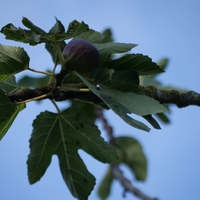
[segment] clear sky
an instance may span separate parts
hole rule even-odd
[[[9,23],[23,27],[21,20],[23,16],[28,18],[37,25],[48,31],[55,23],[54,15],[67,27],[69,22],[75,19],[86,22],[91,28],[100,32],[109,27],[113,31],[115,41],[140,44],[132,52],[146,54],[156,61],[164,57],[170,58],[166,72],[158,77],[164,84],[195,91],[200,92],[199,83],[200,65],[199,61],[200,45],[200,2],[196,0],[175,0],[161,1],[157,0],[145,1],[128,0],[124,1],[103,0],[99,1],[73,0],[66,1],[62,0],[53,1],[39,0],[32,1],[22,0],[1,0],[0,28]],[[172,123],[168,125],[161,124],[162,130],[152,130],[148,133],[134,129],[127,125],[111,112],[106,113],[107,118],[114,128],[115,135],[129,135],[139,140],[142,144],[148,160],[148,176],[145,182],[136,182],[130,172],[123,167],[125,174],[133,183],[137,187],[151,197],[157,197],[161,200],[200,200],[200,160],[199,156],[200,148],[200,108],[193,106],[182,109],[172,106],[170,116]],[[51,104],[45,103],[39,104],[29,103],[26,108],[15,121],[12,127],[0,143],[0,200],[13,200],[17,199],[24,200],[41,200],[45,199],[52,200],[60,200],[73,199],[65,185],[60,174],[57,157],[53,157],[51,164],[43,178],[37,183],[30,186],[28,182],[26,162],[29,151],[29,140],[32,129],[32,121],[40,111],[49,110],[55,111]],[[23,46],[30,56],[31,60],[30,67],[37,69],[47,69],[53,66],[50,57],[42,45],[34,47],[5,40],[1,33],[0,43],[6,45]],[[81,152],[82,157],[87,165],[88,169],[96,176],[98,185],[107,166]],[[122,199],[123,190],[117,180],[112,188],[112,193],[108,200]],[[95,189],[88,199],[93,200],[98,199]],[[139,199],[127,193],[126,200]]]

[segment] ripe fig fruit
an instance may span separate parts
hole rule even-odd
[[[67,62],[66,67],[67,69],[74,70],[81,74],[83,74],[88,73],[93,71],[97,68],[100,61],[100,58],[99,51],[96,49],[97,48],[87,41],[83,39],[78,38],[72,39],[65,47],[63,51],[63,56],[70,60]]]

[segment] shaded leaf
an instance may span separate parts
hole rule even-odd
[[[96,75],[96,82],[100,85],[107,87],[108,87],[111,89],[116,89],[125,92],[130,92],[141,93],[141,91],[138,86],[139,82],[139,77],[137,72],[130,70],[119,70],[115,71],[111,69],[110,70],[105,68],[105,69],[100,68],[97,72]]]
[[[115,70],[119,70],[130,69],[138,72],[139,75],[148,75],[155,74],[159,73],[164,72],[156,63],[152,62],[152,59],[147,56],[145,56],[141,54],[130,54],[123,56],[120,58],[113,60],[111,60],[105,63],[105,66],[110,69],[111,68]]]
[[[130,105],[124,105],[125,102],[121,102],[121,99],[114,99],[117,98],[124,98],[117,95],[120,95],[125,96],[126,93],[123,93],[117,90],[113,90],[105,88],[97,88],[96,85],[93,85],[90,83],[84,78],[76,72],[74,73],[87,85],[90,90],[100,98],[101,98],[104,103],[118,115],[122,118],[125,122],[134,127],[143,130],[148,131],[150,130],[147,126],[140,122],[136,120],[135,120],[126,114],[130,114],[131,112],[128,108]],[[139,107],[138,109],[135,107],[138,107],[131,102],[131,104],[134,107],[140,112],[140,111]],[[141,112],[143,110],[145,114],[145,111],[141,108]],[[137,95],[135,94],[133,93],[133,95]],[[130,98],[130,96],[127,97]],[[133,98],[132,100],[134,100]],[[124,106],[128,106],[126,107]],[[129,96],[129,93],[128,94]]]
[[[127,114],[128,113],[125,109],[124,110],[122,106],[118,106],[111,104],[109,105],[110,109],[111,109],[122,119],[128,124],[133,127],[138,129],[146,131],[150,131],[150,128],[143,123],[139,121],[134,119]]]
[[[99,186],[98,191],[98,196],[103,200],[104,200],[109,196],[111,188],[111,185],[114,179],[114,177],[111,170],[110,169],[109,167],[105,175],[104,176],[104,177]]]
[[[54,43],[49,43],[51,42],[45,44],[46,51],[47,50],[50,54],[52,58],[52,60],[56,66],[57,65],[60,63],[60,59],[58,55],[58,50],[55,45]],[[58,48],[59,46],[61,53],[66,45],[66,42],[64,41],[60,41],[62,42],[58,42]]]
[[[4,90],[8,93],[13,93],[19,90],[20,88],[19,84],[18,86],[15,79],[15,76],[11,76],[11,77],[7,79],[2,82],[0,82],[0,88]]]
[[[14,75],[28,68],[29,66],[29,57],[23,48],[18,47],[6,46],[0,44],[0,81],[1,81],[5,80]]]
[[[125,137],[121,137],[115,138],[115,140],[116,148],[120,157],[122,163],[126,164],[132,171],[134,173],[137,180],[144,180],[146,179],[147,171],[147,160],[144,154],[141,146],[139,142],[136,140],[130,137],[127,137],[123,136]]]
[[[30,147],[31,151],[28,158],[28,173],[30,184],[34,183],[42,177],[50,163],[52,155],[54,154],[58,155],[61,172],[64,180],[73,196],[79,199],[87,199],[87,198],[93,189],[95,182],[95,178],[90,174],[82,160],[78,154],[78,149],[82,149],[97,159],[103,162],[116,163],[118,160],[117,155],[113,147],[107,143],[100,137],[100,133],[93,120],[90,119],[86,114],[85,110],[81,109],[81,110],[75,106],[68,109],[59,114],[55,114],[47,111],[42,113],[34,120],[33,127],[33,131],[30,142]]]
[[[0,89],[0,114],[1,112],[0,119],[0,140],[1,140],[11,126],[13,122],[17,116],[19,112],[25,108],[25,104],[17,104],[11,103],[9,99],[3,90]]]
[[[161,129],[161,128],[157,121],[151,116],[153,115],[147,115],[142,117],[147,120],[155,129]]]
[[[94,44],[95,46],[99,51],[101,60],[100,65],[100,67],[104,68],[103,67],[107,68],[107,63],[104,64],[104,62],[108,60],[110,61],[111,55],[115,53],[122,53],[130,51],[131,49],[137,46],[136,44],[126,43],[105,43],[101,44]]]
[[[111,80],[117,80],[123,82],[132,83],[138,85],[139,85],[139,76],[137,72],[129,69],[125,69],[121,70],[115,70],[113,73],[111,78],[113,79]]]
[[[77,101],[73,100],[75,101],[72,101],[72,103],[71,107],[76,108],[80,110],[84,110],[85,113],[91,121],[95,121],[97,116],[96,117],[95,111],[95,107],[94,105],[83,102]]]
[[[93,85],[90,83],[84,78],[77,73],[76,73],[81,79],[92,91],[94,93],[98,96],[104,101],[105,101],[105,97],[109,99],[111,105],[112,104],[113,104],[124,107],[129,113],[133,113],[138,115],[141,116],[168,111],[167,107],[166,106],[161,104],[157,101],[154,99],[147,96],[129,92],[122,92],[118,90],[111,89],[107,87],[100,85],[100,89],[97,90],[95,85]]]

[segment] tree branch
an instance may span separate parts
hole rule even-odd
[[[34,98],[39,96],[44,95],[50,92],[52,92],[52,96],[46,98],[54,99],[56,101],[60,101],[76,99],[84,100],[89,101],[95,103],[101,103],[102,101],[101,99],[91,92],[79,92],[60,89],[55,90],[53,85],[46,85],[48,86],[43,86],[39,88],[33,89],[27,89],[23,90],[20,92],[16,93],[8,94],[9,99],[13,102],[19,102]],[[189,91],[184,93],[179,92],[175,90],[160,90],[153,86],[146,86],[148,87],[139,86],[140,90],[142,91],[144,95],[151,97],[158,101],[162,104],[174,104],[178,107],[180,108],[192,105],[200,106],[200,94],[197,93],[193,91]]]
[[[56,101],[60,101],[78,99],[83,100],[95,103],[97,104],[102,102],[102,100],[91,92],[78,92],[61,89],[56,90],[54,89],[54,85],[46,85],[48,86],[43,86],[39,88],[33,89],[25,89],[20,92],[9,94],[7,95],[11,102],[21,102],[41,96],[50,93],[52,93],[52,95],[44,98],[42,99],[50,98],[48,99],[53,99]]]
[[[149,86],[145,87],[140,86],[140,88],[144,93],[145,95],[155,99],[161,103],[162,104],[173,104],[178,105],[176,106],[180,108],[185,107],[191,105],[193,105],[200,106],[200,94],[197,93],[193,91],[183,92],[185,93],[174,90],[168,90],[170,91],[164,90],[160,90],[153,86]]]
[[[159,200],[156,198],[151,198],[146,195],[143,193],[138,189],[132,185],[130,181],[126,178],[124,177],[123,172],[119,169],[119,165],[117,164],[111,164],[111,170],[115,178],[118,179],[121,183],[125,190],[125,192],[129,191],[130,192],[136,196],[142,199],[143,200]],[[111,127],[106,119],[103,114],[102,108],[96,107],[95,108],[95,113],[97,117],[103,124],[104,128],[107,132],[109,138],[110,144],[114,146],[115,144],[115,139],[113,135],[113,128]]]

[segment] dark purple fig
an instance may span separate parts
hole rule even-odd
[[[93,71],[98,67],[100,60],[100,58],[99,51],[96,49],[97,48],[87,41],[83,39],[77,38],[73,39],[64,47],[63,54],[67,59],[69,59],[66,65],[66,68],[70,70],[74,70],[81,74],[88,73]]]

